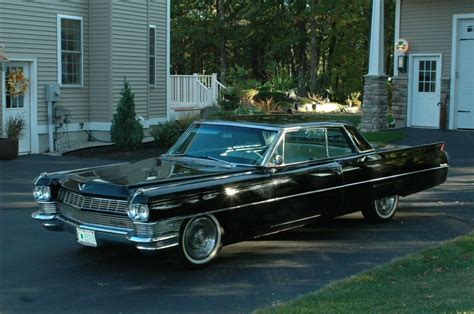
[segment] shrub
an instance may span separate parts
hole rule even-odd
[[[8,118],[5,128],[5,132],[8,139],[18,139],[22,136],[24,131],[26,127],[26,123],[24,117],[21,115],[16,115],[18,116]]]
[[[233,87],[229,87],[224,89],[220,92],[218,104],[221,109],[225,111],[230,111],[234,110],[238,108],[240,103],[240,92],[238,88]]]
[[[268,113],[277,112],[281,111],[281,107],[280,104],[274,101],[273,98],[268,98],[270,99],[265,99],[258,101],[255,102],[256,107],[263,112]]]
[[[258,81],[253,78],[249,70],[244,68],[245,67],[236,66],[230,68],[227,74],[226,85],[231,86],[237,87],[243,89],[255,89],[260,85]]]
[[[151,126],[150,134],[152,135],[155,141],[159,142],[160,146],[169,147],[173,145],[177,140],[182,133],[182,131],[177,124],[176,121],[170,121],[157,125]]]
[[[256,102],[265,101],[269,101],[267,100],[272,99],[274,103],[287,102],[292,102],[291,98],[286,95],[286,94],[282,92],[270,91],[266,90],[262,90],[252,98]]]
[[[163,147],[171,147],[178,139],[189,126],[197,119],[197,115],[188,115],[176,120],[167,122],[157,125],[151,126],[150,135]]]
[[[295,84],[293,79],[289,76],[280,74],[276,74],[270,80],[265,83],[265,86],[269,88],[272,91],[280,91],[285,92],[290,90],[296,87],[296,84]]]
[[[355,106],[361,106],[362,102],[360,99],[361,97],[361,92],[356,91],[358,92],[353,92],[348,96],[346,100],[346,104],[350,107]]]
[[[259,108],[254,105],[250,105],[248,104],[246,105],[242,105],[238,108],[233,111],[233,114],[236,115],[247,115],[260,114],[264,112]]]
[[[254,98],[259,92],[259,90],[255,89],[246,89],[248,90],[244,90],[241,92],[240,101],[244,104],[253,104],[254,102]]]
[[[143,132],[143,127],[136,118],[134,98],[134,95],[131,90],[129,83],[125,79],[124,86],[120,93],[122,97],[117,105],[116,112],[113,117],[111,129],[111,137],[113,142],[119,147],[125,149],[135,149],[141,147],[144,135]]]

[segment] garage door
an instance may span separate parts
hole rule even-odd
[[[467,20],[461,20],[459,25],[458,60],[458,65],[456,79],[456,114],[457,128],[466,129],[474,129],[474,19],[469,19]]]

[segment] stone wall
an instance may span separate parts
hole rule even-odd
[[[408,92],[408,77],[392,77],[392,106],[391,110],[392,112],[392,116],[395,121],[395,127],[398,128],[407,127],[407,114]]]
[[[449,117],[449,105],[450,101],[446,98],[448,94],[449,96],[450,90],[450,78],[448,77],[442,77],[441,80],[441,94],[440,101],[442,104],[443,102],[446,107],[445,126],[444,126],[447,130],[449,123],[449,119],[452,117]],[[440,123],[440,128],[442,128],[443,129],[441,124]],[[442,108],[439,109],[442,110]],[[442,111],[441,114],[442,116]]]
[[[388,126],[387,116],[388,110],[388,99],[387,80],[387,76],[374,76],[366,75],[364,78],[364,93],[362,109],[361,130],[363,132],[369,132],[387,128]]]

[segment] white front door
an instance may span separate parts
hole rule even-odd
[[[411,125],[419,127],[439,128],[440,114],[440,94],[441,58],[438,56],[414,56],[411,74],[412,89],[411,110]]]
[[[16,73],[22,72],[29,83],[30,75],[30,62],[9,62],[7,69],[5,82],[6,86],[5,90],[6,94],[6,102],[4,114],[4,124],[5,128],[9,119],[22,117],[25,122],[25,128],[19,142],[19,153],[29,153],[31,150],[31,125],[30,121],[31,111],[30,105],[31,101],[31,94],[29,86],[23,95],[16,96],[12,96],[9,91],[8,84],[8,80],[12,72],[16,71]]]
[[[458,62],[457,66],[456,83],[456,94],[455,98],[456,104],[456,114],[457,128],[474,129],[474,19],[470,19],[468,20],[461,20],[459,24]]]

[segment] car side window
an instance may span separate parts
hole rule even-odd
[[[373,148],[367,141],[359,132],[354,126],[353,126],[347,125],[349,126],[346,126],[347,131],[348,131],[355,143],[358,147],[360,151],[365,151],[372,150]]]
[[[329,157],[337,157],[350,155],[354,153],[352,146],[349,144],[349,140],[341,128],[327,128],[328,140],[328,147]]]
[[[272,159],[273,161],[278,158],[275,156],[282,156],[284,164],[290,164],[324,159],[352,154],[353,152],[351,147],[341,129],[337,128],[311,128],[295,131],[287,132],[278,146]]]

